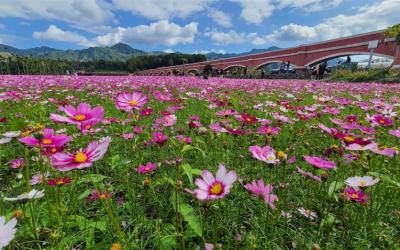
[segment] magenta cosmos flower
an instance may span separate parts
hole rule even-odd
[[[146,95],[139,91],[134,91],[136,92],[130,93],[126,92],[118,94],[116,97],[115,104],[117,108],[117,109],[121,109],[126,111],[129,112],[133,110],[133,109],[140,110],[144,105],[148,103],[148,99]]]
[[[344,193],[347,199],[363,204],[366,204],[368,200],[368,195],[362,190],[361,189],[357,190],[351,187],[347,187],[344,191]]]
[[[90,143],[86,149],[80,150],[74,154],[68,153],[58,153],[54,154],[51,158],[51,163],[53,167],[60,171],[67,171],[75,169],[80,169],[90,167],[93,163],[93,162],[98,160],[102,158],[107,151],[111,140],[108,136],[101,141],[94,141]]]
[[[54,130],[50,128],[45,128],[43,131],[43,135],[41,139],[40,139],[33,137],[24,137],[19,139],[19,141],[27,145],[32,147],[53,148],[59,148],[65,144],[65,143],[69,142],[73,139],[72,138],[64,134],[56,135],[54,135]]]
[[[142,173],[140,174],[145,174],[153,171],[157,168],[157,164],[155,163],[149,162],[145,165],[141,165],[137,168],[137,172]]]
[[[67,117],[56,114],[51,114],[50,117],[53,121],[66,123],[73,124],[81,125],[81,124],[91,120],[94,120],[98,122],[102,120],[104,116],[104,111],[103,107],[99,106],[96,107],[92,109],[90,105],[86,103],[80,103],[76,109],[73,106],[69,105],[66,106],[62,109],[67,116]]]
[[[261,179],[257,181],[253,180],[251,184],[250,183],[245,185],[244,184],[245,190],[246,189],[251,192],[254,196],[259,196],[268,204],[271,209],[275,210],[276,208],[277,207],[273,204],[278,199],[277,195],[273,194],[272,195],[273,186],[270,184],[265,185],[263,180]]]
[[[335,162],[330,161],[322,159],[323,158],[312,156],[304,156],[304,160],[308,162],[311,165],[318,168],[325,169],[332,169],[336,167],[336,166]]]
[[[237,175],[235,171],[228,172],[223,164],[220,164],[217,172],[215,178],[212,173],[207,170],[203,170],[201,176],[203,178],[197,178],[194,183],[199,187],[193,191],[191,190],[185,189],[186,191],[195,195],[197,199],[202,200],[211,200],[223,198],[224,196],[228,194],[232,185],[237,179]]]

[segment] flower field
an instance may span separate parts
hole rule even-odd
[[[284,80],[241,80],[213,78],[206,80],[193,77],[76,77],[51,76],[0,76],[0,249],[176,249],[400,249],[400,160],[399,156],[400,124],[398,113],[400,108],[400,84],[385,85],[372,83],[326,83]]]

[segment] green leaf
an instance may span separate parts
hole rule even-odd
[[[389,176],[380,174],[376,172],[368,172],[368,174],[374,177],[378,177],[379,178],[383,181],[396,186],[400,188],[400,182],[398,182],[390,178]]]
[[[107,231],[107,222],[104,220],[100,220],[102,221],[93,222],[89,223],[88,226],[94,228],[95,228],[101,231]]]
[[[182,164],[181,167],[185,172],[185,173],[187,176],[191,185],[193,185],[193,179],[192,168],[189,164],[185,163],[186,164]]]
[[[177,240],[176,242],[176,237],[172,235],[170,235],[162,237],[158,240],[157,249],[167,250],[171,249],[171,250],[176,248]]]
[[[205,159],[206,155],[205,152],[201,149],[197,147],[195,147],[191,145],[185,145],[181,151],[184,155],[184,153],[189,151],[196,150],[200,152]]]
[[[78,200],[81,200],[87,198],[90,194],[91,190],[89,189],[86,190],[82,193],[79,195]]]
[[[98,174],[89,174],[85,176],[80,178],[78,181],[78,184],[87,183],[95,182],[96,183],[103,181],[103,180],[108,177]]]
[[[184,219],[189,225],[192,230],[199,236],[202,236],[202,229],[201,225],[200,220],[194,208],[193,209],[190,205],[183,203],[184,204],[180,204],[180,212]]]
[[[340,181],[333,181],[330,185],[328,191],[328,196],[331,197],[335,194],[335,192],[341,189],[344,185],[344,183]]]
[[[203,170],[197,169],[192,169],[192,174],[197,175],[201,175],[202,171]]]

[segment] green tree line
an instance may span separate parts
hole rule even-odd
[[[193,54],[187,54],[174,53],[170,54],[158,55],[139,56],[133,57],[125,62],[100,60],[85,62],[74,62],[41,58],[28,56],[19,56],[7,54],[0,54],[0,74],[47,74],[47,75],[72,73],[77,72],[136,72],[142,70],[166,66],[181,65],[181,64],[205,61],[206,59],[205,55]]]

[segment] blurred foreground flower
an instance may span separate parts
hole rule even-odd
[[[24,200],[29,199],[27,200],[34,199],[39,199],[43,197],[44,197],[44,190],[38,191],[40,190],[32,189],[30,192],[24,193],[20,195],[16,196],[18,197],[12,198],[4,197],[4,200],[7,201],[15,201]]]
[[[6,223],[6,219],[4,216],[0,216],[0,249],[7,246],[14,238],[17,230],[16,229],[15,227],[17,223],[17,220],[14,218],[10,220],[10,221]]]

